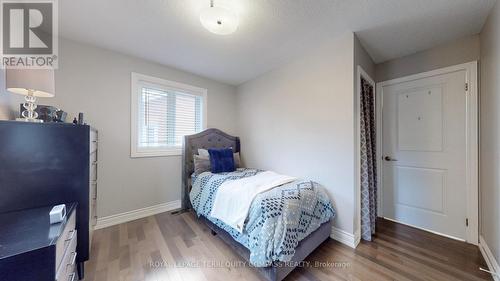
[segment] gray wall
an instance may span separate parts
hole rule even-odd
[[[500,77],[500,3],[497,2],[486,23],[480,35],[481,41],[481,106],[480,121],[481,125],[480,150],[480,168],[481,212],[481,234],[498,262],[500,258],[500,180],[499,176],[500,166],[499,156],[500,152],[500,85],[499,81]]]
[[[236,133],[236,93],[237,88],[147,61],[67,40],[60,40],[60,66],[56,73],[56,98],[40,99],[40,103],[55,105],[67,111],[72,118],[78,112],[84,112],[87,122],[100,131],[98,210],[98,217],[113,215],[180,199],[181,173],[181,156],[143,158],[130,158],[130,119],[131,71],[192,85],[208,89],[208,127],[217,127],[232,134]],[[22,98],[12,95],[11,99],[15,109]]]
[[[0,120],[9,120],[14,118],[13,113],[11,107],[11,101],[10,94],[7,94],[6,90],[5,89],[5,74],[3,69],[0,69]]]
[[[361,66],[366,73],[371,76],[371,78],[375,80],[376,76],[376,66],[372,59],[360,42],[356,35],[354,37],[354,65],[356,66],[354,70],[355,72],[355,78],[357,74],[357,69],[356,69],[358,65]],[[354,79],[355,84],[357,85],[357,79]],[[356,89],[358,87],[355,87],[355,91]]]
[[[477,35],[467,37],[438,46],[431,49],[400,58],[377,64],[375,70],[376,74],[375,81],[379,82],[423,72],[472,61],[479,60],[480,56],[480,41]]]
[[[354,125],[353,70],[353,34],[349,33],[313,50],[299,59],[242,85],[237,89],[238,128],[242,143],[242,156],[246,166],[273,170],[277,172],[317,181],[325,186],[338,212],[334,226],[352,234],[354,229]]]

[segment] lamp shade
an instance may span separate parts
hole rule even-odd
[[[23,95],[27,95],[31,91],[35,97],[55,97],[55,84],[54,71],[47,69],[6,69],[6,87],[8,91],[14,93]]]

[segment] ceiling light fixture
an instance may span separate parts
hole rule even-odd
[[[226,35],[235,32],[237,28],[239,23],[237,14],[233,11],[224,7],[218,6],[214,6],[214,1],[212,0],[210,2],[210,7],[203,9],[200,14],[200,21],[203,26],[208,30],[213,33],[221,35]]]

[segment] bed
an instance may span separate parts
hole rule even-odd
[[[240,256],[255,268],[265,280],[274,281],[283,280],[295,267],[303,265],[301,262],[322,243],[329,238],[331,231],[331,219],[335,214],[327,196],[319,185],[311,181],[295,181],[275,188],[259,197],[255,197],[246,222],[245,229],[239,233],[219,220],[213,218],[209,215],[211,199],[213,193],[219,183],[229,179],[236,179],[251,176],[262,172],[261,170],[241,168],[234,172],[218,174],[213,174],[206,172],[199,175],[194,175],[193,157],[199,149],[218,148],[232,148],[234,153],[240,152],[240,141],[238,137],[231,136],[217,129],[209,129],[194,135],[185,136],[183,149],[182,186],[181,202],[183,210],[189,210],[195,212],[200,221],[206,224],[212,232],[225,242]],[[302,192],[297,201],[306,204],[314,203],[310,213],[300,211],[295,225],[289,225],[289,219],[284,226],[280,225],[284,220],[281,215],[278,217],[266,212],[267,219],[262,219],[258,216],[263,216],[262,205],[256,206],[260,202],[273,199],[276,194],[290,192],[287,190],[298,190]],[[267,242],[266,236],[262,234],[264,229],[268,232],[269,227],[281,227],[275,233],[281,235],[277,242]],[[310,200],[305,203],[300,200]],[[207,191],[210,187],[211,191]]]

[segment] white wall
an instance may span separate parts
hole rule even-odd
[[[192,85],[208,89],[208,126],[219,128],[231,134],[236,133],[235,86],[230,86],[144,60],[67,40],[60,40],[60,66],[56,73],[56,97],[51,99],[40,99],[40,104],[48,104],[57,106],[70,113],[68,119],[73,117],[79,112],[84,112],[86,121],[100,131],[99,153],[98,189],[98,216],[103,217],[180,199],[181,177],[181,156],[147,158],[130,158],[130,86],[131,72],[136,72]],[[12,96],[14,108],[18,109],[22,97]]]
[[[481,43],[481,92],[480,97],[481,101],[480,128],[481,132],[480,141],[480,175],[481,207],[481,234],[498,262],[500,259],[500,179],[499,175],[500,167],[500,57],[500,4],[497,2],[486,23],[480,35]]]
[[[330,43],[313,50],[301,58],[242,85],[237,90],[238,132],[241,138],[243,160],[248,167],[257,167],[317,181],[326,187],[337,211],[335,226],[352,234],[354,229],[354,140],[353,55],[353,33],[333,39]]]
[[[477,60],[480,58],[480,41],[478,35],[473,35],[440,45],[433,48],[400,58],[377,64],[375,69],[376,77],[372,77],[378,82],[389,80],[401,77],[437,69],[460,64]]]
[[[365,72],[373,79],[375,80],[376,72],[376,66],[372,59],[365,49],[355,34],[354,39],[354,53],[355,75],[357,75],[357,67],[358,65],[362,67]],[[357,78],[355,77],[354,81],[357,86]],[[355,90],[357,90],[357,87],[355,87]]]
[[[0,120],[9,120],[14,118],[11,108],[11,100],[10,95],[6,93],[5,86],[5,74],[3,69],[0,69]]]

